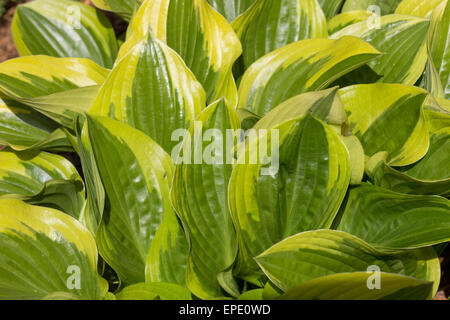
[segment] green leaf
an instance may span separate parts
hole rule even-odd
[[[289,290],[278,299],[285,300],[383,300],[388,298],[390,300],[420,300],[431,299],[433,283],[397,274],[387,273],[379,273],[379,280],[380,288],[369,289],[368,284],[370,281],[371,272],[354,272],[350,273],[341,273],[320,277],[306,282]]]
[[[322,8],[323,11],[327,19],[329,20],[335,16],[340,10],[344,2],[344,0],[318,0],[318,2]]]
[[[232,25],[240,39],[243,47],[243,59],[245,69],[261,57],[271,52],[288,44],[301,40],[313,38],[327,38],[327,22],[324,14],[316,0],[257,0],[246,12],[233,21]]]
[[[105,211],[96,235],[96,239],[100,254],[104,259],[117,273],[122,281],[126,285],[145,281],[146,269],[154,267],[155,262],[165,258],[158,255],[174,255],[180,260],[186,257],[184,232],[178,224],[170,203],[169,194],[170,183],[172,180],[173,164],[170,158],[159,145],[143,133],[127,125],[114,120],[102,117],[94,117],[88,116],[88,131],[90,142],[106,195]],[[172,260],[163,265],[164,270],[158,269],[160,279],[151,281],[156,282],[164,281],[172,283],[173,279],[164,279],[170,276],[185,273],[184,265]],[[163,233],[170,244],[170,248],[161,241],[152,241],[158,233]],[[169,232],[165,233],[161,226],[164,221],[169,225]],[[150,264],[146,259],[151,259]]]
[[[160,145],[169,154],[176,143],[171,136],[178,129],[188,128],[190,124],[205,107],[205,93],[201,85],[179,56],[165,44],[150,34],[131,49],[116,65],[104,83],[89,113],[97,115],[108,116],[125,123],[144,132]]]
[[[23,150],[37,148],[45,150],[71,151],[70,143],[60,131],[56,131],[58,126],[55,122],[32,109],[22,104],[11,100],[2,100],[0,97],[0,145],[5,145],[10,147],[15,150]]]
[[[174,284],[170,283],[139,283],[126,287],[122,290],[116,294],[117,300],[192,300],[191,293],[186,288],[179,285]]]
[[[0,199],[11,198],[20,199],[32,204],[51,207],[62,211],[78,219],[84,205],[84,189],[83,182],[72,163],[60,156],[43,152],[38,153],[28,152],[17,153],[6,150],[0,151],[0,160],[1,164],[0,171]]]
[[[450,36],[450,4],[448,1],[444,1],[433,10],[428,41],[428,46],[429,62],[427,66],[427,72],[425,75],[425,81],[427,84],[428,90],[435,96],[441,98],[450,98],[450,69],[449,65],[450,57],[450,50],[448,47],[448,40]]]
[[[285,100],[304,92],[320,90],[325,88],[342,75],[353,70],[378,56],[379,52],[365,42],[354,37],[345,37],[339,40],[321,39],[311,39],[299,41],[283,47],[272,52],[261,58],[249,67],[242,78],[239,89],[239,108],[245,108],[252,112],[262,116]]]
[[[232,106],[236,106],[236,87],[232,74],[232,65],[241,54],[242,48],[239,39],[226,19],[211,7],[206,0],[146,0],[142,5],[131,22],[130,35],[119,51],[119,59],[125,56],[132,47],[150,32],[154,33],[156,37],[167,43],[167,45],[176,51],[186,63],[187,67],[193,72],[197,79],[203,86],[206,92],[207,103],[211,103],[220,98],[225,97]]]
[[[208,0],[211,6],[220,13],[230,22],[240,15],[250,7],[256,0]]]
[[[436,196],[407,195],[394,192],[367,184],[351,190],[340,222],[337,229],[350,233],[375,246],[407,249],[428,246],[450,241],[450,200]]]
[[[130,20],[132,16],[135,11],[144,0],[91,0],[92,3],[98,8],[102,10],[109,11],[116,13],[125,19]]]
[[[80,58],[58,58],[40,55],[37,56],[27,56],[8,60],[0,64],[0,92],[10,99],[27,98],[33,98],[87,86],[101,85],[110,71],[103,68],[88,59]]]
[[[229,203],[239,240],[239,269],[241,277],[254,277],[257,270],[253,258],[275,243],[302,231],[321,228],[329,228],[345,195],[350,179],[350,168],[349,157],[346,147],[332,127],[309,115],[288,121],[266,132],[262,131],[247,143],[244,152],[241,152],[233,171],[229,186]],[[267,148],[272,161],[264,161],[263,155],[258,156],[257,145],[258,149]]]
[[[433,294],[438,288],[440,277],[440,265],[436,254],[433,248],[427,248],[404,251],[391,251],[375,248],[357,237],[341,231],[331,230],[316,230],[298,234],[278,243],[255,258],[262,269],[272,282],[285,291],[313,279],[338,273],[363,272],[368,271],[368,267],[378,267],[381,272],[394,273],[414,277],[420,280],[429,281],[434,283]]]
[[[0,270],[0,299],[40,299],[58,291],[85,299],[101,299],[106,293],[106,281],[100,278],[97,272],[97,251],[95,242],[89,231],[73,218],[59,211],[52,209],[28,205],[19,200],[11,199],[1,199],[0,204]]]
[[[16,48],[21,56],[32,55],[46,55],[56,57],[69,57],[88,58],[100,65],[110,69],[114,63],[118,50],[117,41],[112,27],[109,21],[103,14],[91,7],[80,2],[67,0],[36,0],[17,7],[11,28]]]
[[[381,151],[388,151],[388,164],[395,166],[402,166],[411,164],[421,159],[427,152],[429,145],[429,136],[423,112],[423,104],[428,94],[425,90],[415,87],[396,84],[385,84],[358,85],[347,87],[340,90],[340,97],[347,113],[350,124],[350,129],[360,140],[364,148],[365,154],[370,157]]]
[[[227,203],[228,193],[228,185],[232,170],[232,150],[228,149],[229,132],[240,129],[240,121],[234,109],[227,105],[223,99],[211,105],[200,114],[186,135],[178,159],[171,191],[171,198],[174,208],[178,214],[188,235],[190,246],[187,268],[187,286],[198,297],[204,299],[223,296],[221,287],[217,279],[219,274],[234,263],[237,253],[237,238]],[[197,160],[196,154],[201,154],[203,159]]]
[[[395,12],[397,14],[410,15],[422,17],[428,17],[432,14],[433,9],[441,3],[447,1],[439,0],[429,0],[425,1],[421,0],[402,0],[398,6]]]
[[[384,15],[388,14],[393,13],[399,4],[403,0],[346,0],[341,12],[345,12],[361,10],[368,10],[370,6],[376,6],[380,8],[380,15]]]
[[[328,21],[328,32],[330,35],[350,25],[366,20],[374,15],[374,13],[360,10],[361,11],[355,11],[345,12],[341,14],[337,15]]]
[[[247,291],[238,297],[238,300],[264,300],[263,297],[263,289],[252,289],[254,290]]]
[[[426,41],[429,25],[429,21],[423,18],[401,15],[388,15],[380,18],[379,24],[377,27],[377,19],[370,19],[348,26],[332,35],[331,39],[338,39],[344,36],[354,36],[359,37],[369,43],[378,50],[384,54],[367,64],[377,73],[382,76],[377,82],[392,83],[400,83],[409,85],[413,85],[423,73],[427,59],[426,46]]]
[[[71,130],[75,129],[75,120],[78,115],[81,115],[89,111],[99,91],[100,86],[88,86],[55,93],[49,95],[32,98],[17,98],[17,100],[27,105],[40,112],[61,125]]]

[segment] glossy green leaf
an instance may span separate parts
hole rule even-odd
[[[353,11],[347,12],[337,15],[328,21],[328,32],[330,35],[350,25],[363,21],[367,20],[369,17],[373,16],[373,13],[366,11],[359,10],[361,11]]]
[[[450,36],[450,4],[448,1],[444,1],[433,10],[428,43],[429,62],[427,66],[427,72],[425,75],[425,80],[428,90],[435,96],[441,98],[450,98],[450,69],[449,65],[450,59],[450,50],[448,46],[448,40]]]
[[[103,14],[91,7],[77,1],[65,0],[35,0],[18,6],[11,27],[16,47],[21,56],[32,55],[46,55],[56,57],[69,57],[88,58],[100,65],[110,69],[114,63],[118,49],[116,38],[112,27],[109,21]]]
[[[0,151],[0,198],[11,198],[20,199],[32,204],[51,207],[58,209],[78,219],[84,205],[84,192],[83,181],[72,164],[67,160],[60,156],[43,152],[37,153],[29,152],[17,153],[6,150]]]
[[[328,20],[334,17],[340,10],[344,2],[344,0],[318,0],[318,2],[322,8],[323,11],[325,15]]]
[[[211,6],[215,9],[220,13],[230,22],[240,15],[250,7],[256,0],[208,0]]]
[[[429,147],[429,136],[423,112],[423,104],[428,94],[425,90],[415,87],[396,84],[385,84],[358,85],[347,87],[340,90],[340,96],[348,116],[351,131],[359,138],[364,148],[365,154],[370,157],[381,151],[388,151],[388,164],[398,166],[409,165],[419,160],[426,154]]]
[[[95,242],[89,231],[73,218],[59,211],[52,209],[28,205],[19,200],[11,199],[1,199],[0,204],[0,270],[0,299],[38,299],[43,298],[55,292],[63,292],[80,297],[82,299],[101,299],[106,293],[106,281],[100,278],[97,272],[97,251]]]
[[[10,99],[27,98],[33,98],[87,86],[101,85],[110,71],[103,68],[88,59],[80,58],[58,58],[40,55],[37,56],[27,56],[8,60],[0,64],[0,92]]]
[[[440,268],[437,256],[433,248],[427,248],[405,251],[389,251],[375,248],[357,237],[341,231],[331,230],[316,230],[298,234],[278,243],[255,258],[262,269],[272,282],[284,290],[289,290],[301,284],[313,279],[338,273],[365,272],[371,267],[377,266],[381,272],[394,273],[414,277],[420,280],[433,282],[433,293],[435,293],[440,279]]]
[[[398,6],[395,12],[397,14],[412,15],[422,17],[429,17],[436,6],[445,1],[441,0],[425,0],[427,1],[419,0],[402,0]]]
[[[205,93],[201,85],[177,54],[164,43],[149,34],[130,50],[116,65],[104,83],[89,113],[97,115],[108,116],[125,123],[144,132],[166,150],[169,154],[176,143],[172,139],[172,135],[175,130],[187,128],[205,106]]]
[[[326,18],[320,6],[316,0],[256,0],[254,4],[243,14],[233,21],[232,25],[240,39],[243,47],[243,57],[244,67],[247,69],[250,65],[263,56],[288,44],[301,40],[313,38],[327,38],[327,23]]]
[[[71,151],[70,143],[60,131],[56,131],[58,126],[55,122],[32,109],[20,103],[10,100],[2,100],[0,97],[0,145],[8,146],[16,150],[37,149],[48,150]]]
[[[380,11],[380,15],[386,15],[394,12],[397,7],[402,0],[346,0],[341,12],[346,12],[360,10],[367,10],[372,6],[372,8],[378,7]]]
[[[254,290],[247,291],[238,297],[238,300],[263,300],[263,289],[252,289]]]
[[[119,59],[126,55],[131,48],[151,31],[156,36],[177,52],[205,89],[207,102],[211,103],[224,96],[232,106],[236,106],[236,87],[232,74],[232,65],[242,53],[241,43],[227,20],[211,7],[206,0],[146,0],[142,5],[131,22],[130,34],[127,40],[122,46],[119,53]]]
[[[400,83],[409,85],[413,85],[419,78],[422,74],[427,60],[426,45],[426,41],[429,25],[429,21],[423,18],[401,15],[390,15],[379,18],[379,25],[376,19],[369,18],[368,20],[353,24],[333,34],[330,38],[338,39],[344,36],[356,36],[368,42],[378,50],[384,54],[367,64],[379,75],[382,76],[377,82],[392,83]]]
[[[379,52],[365,42],[354,37],[345,37],[339,40],[321,39],[311,39],[299,41],[283,47],[272,52],[259,59],[247,69],[240,83],[239,90],[239,108],[245,108],[258,115],[263,115],[284,101],[301,93],[323,89],[344,74],[353,70],[378,56]]]
[[[253,258],[275,243],[292,235],[307,230],[322,228],[329,228],[345,195],[350,179],[350,167],[348,151],[333,128],[309,115],[283,123],[249,141],[245,148],[245,152],[241,152],[233,171],[229,186],[229,203],[239,240],[239,266],[240,276],[247,278],[256,276],[256,267]],[[257,147],[268,150],[272,161],[265,161],[262,154],[258,155]]]
[[[422,300],[431,299],[433,283],[397,274],[387,273],[379,273],[379,280],[380,288],[369,289],[368,285],[372,272],[355,272],[351,273],[341,273],[320,277],[306,282],[289,290],[278,299],[285,300],[382,300],[386,299],[393,300]]]
[[[110,11],[116,13],[125,19],[130,20],[132,16],[135,11],[144,0],[91,0],[94,5],[100,9],[107,11]]]
[[[184,287],[175,284],[169,283],[139,283],[126,287],[122,290],[116,294],[117,300],[192,300],[191,292]]]
[[[190,246],[187,268],[187,284],[190,290],[197,296],[204,299],[223,296],[223,292],[217,279],[219,274],[234,263],[237,253],[237,241],[236,234],[227,203],[228,193],[228,183],[230,179],[232,170],[232,149],[227,149],[230,130],[238,130],[240,126],[240,121],[234,109],[228,106],[223,99],[207,108],[197,118],[195,123],[189,130],[184,140],[175,171],[171,192],[172,203],[181,220],[188,235]],[[195,159],[198,152],[204,156],[202,162]]]
[[[89,111],[99,91],[100,86],[88,86],[55,93],[46,96],[42,96],[31,98],[17,98],[17,100],[33,108],[63,126],[71,130],[75,129],[75,120],[79,114],[81,115]]]
[[[436,196],[405,195],[370,185],[365,184],[359,188],[351,189],[338,229],[355,235],[373,245],[392,248],[416,248],[433,245],[450,241],[450,200]]]
[[[90,142],[106,195],[105,211],[96,235],[96,239],[99,251],[103,258],[117,273],[125,285],[146,281],[146,269],[153,268],[160,270],[159,279],[151,282],[173,282],[176,275],[185,273],[185,265],[176,261],[168,261],[162,265],[164,270],[159,269],[158,262],[166,258],[159,255],[175,255],[179,261],[185,259],[186,240],[182,229],[178,224],[170,203],[169,194],[170,183],[172,180],[173,164],[170,158],[159,145],[143,133],[127,125],[111,119],[102,117],[88,117],[88,131]],[[168,244],[160,241],[151,241],[157,237],[158,233],[165,234]],[[169,225],[168,233],[160,227],[165,220]],[[171,280],[167,278],[173,276]]]

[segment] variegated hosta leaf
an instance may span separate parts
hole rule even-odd
[[[189,134],[185,137],[179,157],[180,162],[176,167],[171,193],[172,203],[182,222],[187,233],[190,244],[190,250],[187,267],[187,284],[189,288],[197,297],[205,299],[224,296],[222,290],[217,279],[218,275],[234,263],[237,252],[237,238],[227,203],[228,195],[228,185],[232,170],[231,153],[233,149],[227,150],[230,130],[238,130],[240,126],[239,119],[234,109],[228,106],[224,100],[220,100],[207,108],[200,114],[189,130]],[[197,163],[195,157],[198,152],[211,158]],[[197,137],[200,129],[204,136]]]
[[[394,192],[367,184],[351,190],[340,222],[337,228],[341,230],[352,234],[375,246],[403,249],[424,247],[450,241],[450,200],[436,196],[407,195]]]
[[[8,60],[0,64],[0,92],[10,99],[33,98],[38,97],[87,86],[93,86],[102,84],[109,72],[109,70],[102,68],[90,60],[82,58],[58,58],[39,55],[37,56],[29,56]]]
[[[16,153],[6,150],[0,151],[0,198],[14,198],[24,200],[30,203],[56,208],[78,219],[84,205],[84,192],[83,181],[72,164],[67,160],[60,156],[43,152],[36,154],[29,152]]]
[[[0,145],[8,146],[15,150],[37,149],[59,151],[71,151],[72,149],[69,142],[64,134],[59,130],[57,130],[58,125],[53,121],[23,104],[10,100],[2,100],[0,97]]]
[[[398,6],[395,12],[397,14],[412,15],[422,17],[429,17],[436,6],[445,1],[441,0],[402,0]]]
[[[205,92],[201,85],[179,56],[165,44],[154,37],[149,33],[146,37],[130,50],[118,63],[107,78],[100,91],[89,113],[114,118],[144,132],[166,150],[169,154],[176,143],[172,140],[172,134],[175,130],[189,127],[190,122],[194,120],[200,111],[205,108]]]
[[[259,115],[263,115],[284,101],[303,92],[319,90],[325,88],[342,75],[356,69],[379,55],[378,51],[365,42],[354,37],[345,37],[338,40],[322,39],[311,39],[299,41],[283,47],[268,54],[256,61],[244,74],[239,87],[239,108],[244,108]]]
[[[126,285],[145,281],[146,269],[160,269],[159,279],[150,281],[155,282],[165,281],[172,282],[184,277],[186,263],[180,263],[187,256],[184,232],[179,225],[171,206],[169,196],[170,183],[172,180],[173,164],[170,158],[159,145],[143,133],[127,125],[111,119],[102,117],[88,117],[88,132],[91,145],[106,194],[105,211],[96,235],[96,239],[100,254],[117,273],[122,281]],[[165,255],[177,257],[178,261],[165,261]],[[164,238],[154,242],[159,233],[163,233]],[[160,261],[166,262],[162,266],[158,265]],[[160,227],[165,223],[166,229]]]
[[[346,0],[342,9],[342,12],[347,12],[361,10],[367,10],[374,9],[378,7],[380,11],[380,15],[385,15],[393,13],[396,9],[399,4],[402,0]]]
[[[327,23],[326,18],[320,6],[316,0],[256,0],[254,4],[243,14],[233,21],[232,25],[240,39],[243,47],[243,55],[244,67],[247,68],[258,59],[271,52],[290,43],[305,39],[314,38],[327,38]]]
[[[374,15],[374,13],[366,11],[358,10],[360,11],[352,11],[339,14],[334,17],[328,21],[328,33],[331,35],[336,32],[350,25],[366,20]]]
[[[450,2],[444,1],[434,9],[431,19],[431,24],[428,42],[429,58],[429,62],[427,66],[427,71],[425,75],[425,80],[429,91],[435,96],[441,98],[450,98],[450,69],[449,65],[450,61],[450,48],[448,47],[448,43],[450,36]]]
[[[192,300],[192,296],[188,289],[179,285],[171,283],[139,283],[126,287],[117,294],[117,300]]]
[[[424,300],[432,298],[433,283],[397,274],[381,272],[379,275],[380,288],[373,289],[369,289],[368,285],[373,272],[353,272],[349,273],[339,273],[321,277],[305,282],[300,285],[289,290],[278,299],[285,300]]]
[[[440,267],[438,258],[433,248],[427,248],[404,251],[394,251],[375,248],[357,237],[341,231],[331,230],[317,230],[297,234],[274,245],[256,258],[258,264],[273,283],[283,290],[290,290],[308,281],[321,277],[334,274],[369,271],[369,267],[375,267],[382,272],[399,274],[416,278],[420,280],[433,282],[433,294],[436,292],[440,278]]]
[[[104,15],[93,8],[80,2],[67,0],[37,0],[18,6],[12,24],[12,33],[17,50],[21,56],[30,55],[45,55],[57,57],[71,57],[88,58],[106,68],[111,68],[114,63],[118,50],[117,41],[112,27],[109,21]]]
[[[126,20],[130,20],[132,16],[135,11],[141,4],[144,0],[90,0],[97,8],[107,11],[115,12]]]
[[[401,15],[388,15],[380,18],[379,21],[370,17],[368,20],[353,24],[333,34],[330,38],[338,39],[344,36],[354,36],[359,37],[372,45],[377,49],[385,54],[367,64],[381,77],[378,81],[388,83],[400,83],[409,85],[413,85],[423,73],[427,59],[426,46],[426,41],[429,25],[429,21],[423,18]]]
[[[253,258],[272,245],[285,238],[303,231],[321,228],[329,228],[345,195],[350,179],[350,169],[349,156],[346,148],[332,127],[325,124],[308,113],[307,115],[298,119],[288,121],[271,129],[267,133],[261,132],[258,137],[248,141],[245,151],[241,153],[233,170],[229,186],[229,204],[238,235],[240,252],[239,257],[240,276],[255,282],[257,268]],[[258,156],[257,147],[263,150],[267,149],[272,161],[267,161],[260,152]]]
[[[236,87],[232,74],[232,65],[242,53],[241,43],[227,20],[211,7],[206,0],[145,0],[131,23],[130,35],[119,51],[119,58],[121,58],[138,42],[151,31],[160,39],[177,52],[185,62],[188,68],[193,72],[197,79],[203,86],[206,92],[207,102],[211,103],[224,96],[232,106],[236,106]]]
[[[29,205],[19,200],[13,199],[1,199],[0,204],[0,270],[0,299],[40,299],[56,292],[64,292],[80,299],[101,299],[106,293],[108,283],[97,274],[97,263],[98,255],[95,242],[89,231],[73,218],[57,210]]]
[[[344,0],[317,0],[321,7],[325,15],[328,20],[332,18],[338,13],[341,8],[341,7],[344,2]]]
[[[375,155],[367,161],[366,170],[368,175],[376,185],[402,193],[417,194],[433,194],[446,196],[450,196],[450,170],[448,164],[450,161],[450,116],[446,114],[433,111],[425,110],[425,114],[430,132],[430,146],[425,156],[419,161],[410,166],[403,168],[392,168],[386,162],[386,153],[380,153]]]
[[[429,136],[423,112],[423,104],[428,94],[425,90],[415,87],[396,84],[381,84],[357,85],[344,88],[340,90],[340,96],[348,116],[351,131],[359,138],[364,148],[365,154],[370,157],[381,151],[388,151],[388,164],[395,166],[403,166],[411,164],[421,159],[427,152],[429,145]]]
[[[232,21],[250,7],[256,0],[208,0],[212,7],[216,9],[220,13],[230,22]]]
[[[92,86],[78,88],[51,94],[47,96],[42,96],[31,98],[18,98],[19,101],[33,108],[61,125],[73,131],[76,125],[75,121],[78,115],[81,115],[89,111],[99,91],[100,86],[96,85]]]

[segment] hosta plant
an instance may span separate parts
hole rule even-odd
[[[439,288],[441,271],[438,257],[450,239],[450,71],[450,0],[106,0],[92,1],[92,6],[72,0],[35,0],[18,6],[11,29],[20,57],[0,63],[0,299],[432,299]],[[103,11],[107,10],[129,23],[127,32],[117,35]]]

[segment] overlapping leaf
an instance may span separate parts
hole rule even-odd
[[[228,183],[230,179],[232,170],[232,149],[228,148],[228,139],[233,139],[230,143],[234,145],[234,131],[239,129],[239,119],[234,109],[229,106],[222,100],[210,106],[201,113],[185,138],[179,157],[180,164],[176,166],[175,174],[171,192],[171,198],[174,207],[180,217],[189,236],[190,248],[187,269],[187,284],[191,291],[200,298],[207,298],[223,296],[222,290],[217,279],[219,274],[231,266],[236,258],[237,250],[237,238],[227,203],[228,193]],[[199,153],[202,157],[201,162],[196,158]]]
[[[0,151],[0,198],[12,198],[24,200],[30,203],[56,208],[78,219],[84,205],[84,190],[83,183],[74,166],[67,160],[59,156],[43,152],[36,154],[32,152],[17,153],[6,150]]]
[[[324,39],[311,39],[299,41],[283,47],[268,54],[256,61],[244,74],[239,87],[239,108],[245,108],[252,112],[262,116],[285,100],[304,92],[324,89],[340,76],[353,70],[368,62],[379,55],[378,51],[365,42],[354,37],[344,37],[338,40]]]
[[[356,272],[366,272],[370,267],[377,266],[381,272],[394,273],[412,277],[425,281],[433,282],[433,295],[436,291],[440,278],[440,268],[437,256],[433,248],[428,248],[405,251],[390,251],[377,249],[357,237],[341,231],[331,230],[316,230],[298,234],[276,244],[257,257],[256,260],[270,280],[280,288],[284,290],[290,290],[308,281],[321,277],[334,274]]]
[[[294,234],[308,230],[330,227],[345,194],[350,180],[350,167],[348,151],[332,127],[325,124],[308,113],[307,115],[298,119],[291,120],[275,127],[266,133],[262,132],[257,138],[249,141],[238,160],[238,164],[234,167],[229,187],[229,204],[238,234],[240,254],[240,275],[255,282],[255,266],[253,258],[275,243]],[[263,160],[263,153],[258,156],[257,145],[259,149],[266,148],[271,155],[271,162]],[[276,161],[280,161],[278,167]]]
[[[323,11],[327,19],[331,19],[332,18],[338,13],[341,8],[341,7],[344,2],[344,0],[318,0],[318,2],[322,8]]]
[[[125,19],[130,20],[132,16],[135,11],[144,0],[92,0],[92,3],[97,7],[103,10],[115,12],[116,13]]]
[[[131,23],[130,35],[119,52],[119,58],[123,57],[134,45],[150,32],[154,33],[156,37],[165,42],[181,56],[189,69],[193,72],[197,79],[203,86],[206,92],[207,102],[211,103],[224,96],[232,106],[236,105],[236,87],[232,74],[232,65],[241,54],[242,48],[237,36],[226,19],[211,7],[206,0],[145,0]]]
[[[73,218],[59,211],[52,209],[28,205],[19,200],[11,199],[2,199],[0,203],[0,267],[2,271],[0,275],[0,299],[41,299],[55,292],[62,292],[81,299],[100,299],[107,293],[107,283],[97,274],[97,262],[98,256],[95,242],[89,231]]]
[[[366,11],[358,10],[360,11],[352,11],[339,14],[334,17],[328,21],[328,31],[330,35],[350,25],[366,20],[374,15],[373,13]]]
[[[426,154],[429,147],[429,136],[423,111],[423,104],[428,94],[425,90],[415,87],[396,84],[385,84],[358,85],[347,87],[340,90],[340,96],[348,116],[351,130],[361,141],[366,155],[371,156],[381,151],[388,152],[388,163],[394,166],[402,166],[411,164],[419,160]]]
[[[139,283],[126,287],[117,294],[117,300],[192,300],[191,292],[184,287],[171,283]]]
[[[154,269],[160,271],[155,282],[165,281],[172,282],[184,277],[185,264],[179,262],[186,259],[186,239],[171,207],[169,196],[170,183],[172,180],[173,164],[170,158],[157,143],[138,130],[114,120],[102,117],[88,117],[88,132],[91,145],[106,195],[105,211],[96,235],[96,239],[100,254],[117,273],[125,285],[146,281],[146,269]],[[164,261],[172,256],[176,257],[178,261]],[[163,223],[168,224],[165,229],[161,228]],[[165,235],[163,240],[159,234]],[[162,260],[165,264],[160,266]]]
[[[346,0],[342,9],[342,12],[349,12],[359,10],[368,10],[372,5],[372,8],[378,7],[380,11],[380,15],[386,15],[392,13],[394,13],[397,7],[402,0]]]
[[[279,48],[296,41],[313,38],[327,38],[327,25],[326,18],[320,6],[316,0],[256,0],[254,4],[243,14],[233,21],[232,25],[239,37],[243,47],[243,57],[244,67],[247,68],[254,62],[263,56]]]
[[[394,192],[367,184],[350,191],[349,195],[338,229],[355,235],[373,245],[392,248],[417,248],[446,242],[450,240],[450,201],[444,198],[433,196],[407,195]]]
[[[368,20],[353,24],[333,34],[330,38],[338,39],[344,36],[356,36],[368,42],[384,54],[376,59],[367,64],[381,77],[378,81],[388,83],[400,83],[409,85],[413,85],[419,78],[422,74],[427,60],[426,47],[426,41],[429,25],[429,21],[423,18],[401,15],[388,15],[380,18],[379,25],[376,20]]]
[[[2,100],[0,97],[0,145],[6,145],[16,150],[37,149],[59,151],[71,151],[72,149],[69,142],[61,131],[57,130],[58,126],[55,122],[26,106],[17,102],[10,100]]]
[[[175,130],[189,127],[190,124],[205,106],[205,93],[201,85],[177,54],[165,44],[149,34],[129,51],[114,68],[101,88],[97,97],[89,113],[114,118],[144,132],[170,153],[175,144],[172,140],[172,134]]]
[[[18,6],[12,24],[12,33],[17,50],[21,56],[30,55],[45,55],[57,57],[69,57],[88,58],[104,67],[110,68],[114,63],[118,49],[116,37],[108,19],[93,8],[80,2],[67,0],[37,0]]]
[[[232,21],[241,14],[249,8],[256,0],[208,0],[209,3],[230,22]]]
[[[443,2],[443,0],[429,0],[425,1],[421,0],[402,0],[395,11],[396,14],[412,15],[422,17],[429,17],[436,6]]]
[[[355,272],[351,273],[339,273],[317,278],[306,282],[289,290],[278,299],[287,300],[422,300],[431,299],[433,283],[397,274],[380,272],[379,277],[380,288],[368,289],[368,283],[370,280],[371,272]]]

